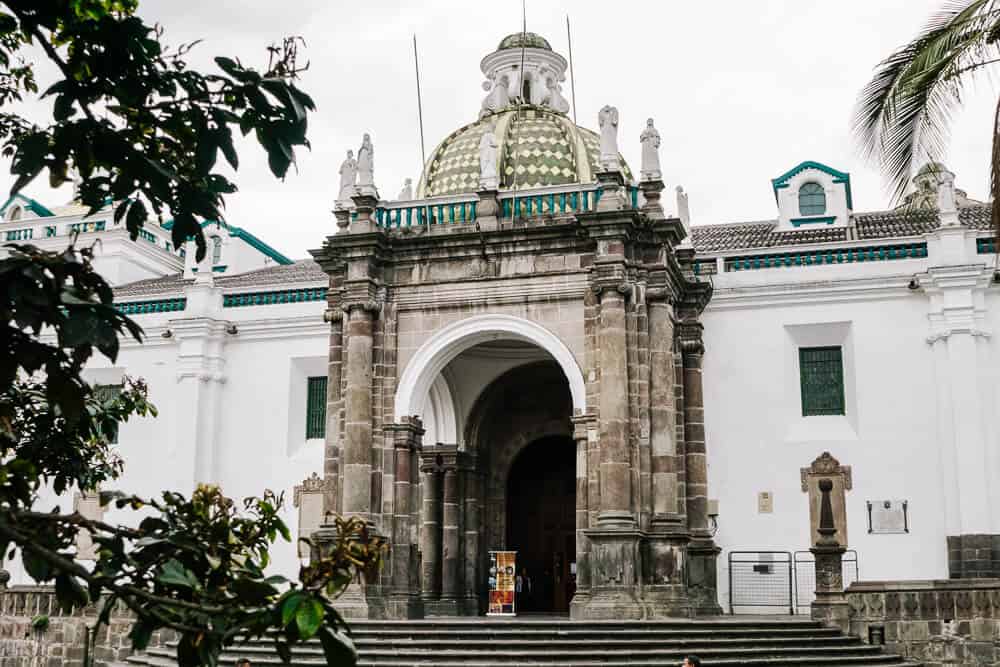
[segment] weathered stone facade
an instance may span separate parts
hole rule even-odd
[[[943,580],[855,583],[847,591],[850,619],[850,633],[867,642],[877,635],[884,637],[886,649],[931,667],[947,665],[1000,665],[1000,579],[964,579],[960,580]]]
[[[560,436],[576,441],[576,593],[570,606],[573,617],[598,618],[656,617],[717,612],[715,561],[718,551],[709,534],[701,362],[704,351],[699,318],[712,289],[691,274],[691,252],[677,249],[685,234],[681,221],[664,217],[656,201],[661,184],[645,184],[647,206],[642,210],[627,203],[619,174],[603,175],[598,206],[562,213],[496,220],[495,224],[434,224],[397,228],[373,217],[374,199],[358,196],[350,225],[312,253],[330,276],[330,361],[326,473],[329,510],[363,517],[392,541],[391,564],[347,611],[358,616],[474,615],[484,610],[486,551],[505,547],[507,473],[520,450],[543,437]],[[470,348],[518,340],[526,357],[469,396],[454,396],[454,441],[440,440],[448,430],[441,414],[424,415],[426,402],[452,360]],[[433,418],[438,442],[425,441],[423,425]]]

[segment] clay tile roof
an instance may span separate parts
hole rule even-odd
[[[775,231],[777,221],[767,221],[694,226],[692,230],[693,243],[697,252],[706,254],[763,248],[843,241],[847,241],[847,230],[843,228],[826,228],[800,229],[789,231]],[[926,209],[910,210],[895,209],[891,210],[860,213],[853,215],[856,239],[882,239],[920,236],[932,230],[937,224],[936,211]],[[973,229],[986,231],[991,228],[991,209],[989,205],[976,205],[959,208],[959,216],[962,223]]]
[[[216,284],[226,290],[235,289],[278,287],[291,284],[314,283],[327,284],[327,276],[313,259],[297,260],[290,265],[278,265],[230,276],[221,276],[216,278]],[[115,301],[136,301],[149,298],[179,295],[193,280],[184,278],[182,273],[142,280],[114,287]]]

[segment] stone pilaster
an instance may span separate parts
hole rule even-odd
[[[430,603],[440,599],[441,591],[442,511],[441,485],[443,472],[438,453],[432,447],[423,451],[420,464],[422,496],[420,544],[421,560],[421,577],[422,581],[421,596],[426,606]]]
[[[325,485],[324,504],[325,511],[339,514],[341,510],[341,464],[342,460],[341,441],[342,435],[341,412],[343,405],[342,384],[343,342],[344,315],[338,296],[329,298],[329,306],[324,317],[330,324],[328,363],[327,414],[325,435],[324,468],[324,478],[328,481]],[[330,293],[336,291],[331,281]]]
[[[446,465],[443,476],[442,535],[442,580],[441,597],[442,601],[456,602],[459,596],[459,502],[460,498],[459,481],[459,472],[456,465]]]
[[[365,194],[358,194],[351,198],[355,206],[354,218],[351,222],[350,227],[350,233],[355,234],[364,234],[376,231],[376,221],[373,215],[378,203],[378,197],[366,192]]]
[[[574,431],[574,440],[576,444],[576,559],[576,591],[571,602],[571,616],[580,617],[591,598],[591,545],[586,531],[591,527],[590,518],[589,488],[590,486],[588,466],[591,456],[591,443],[598,440],[595,421],[592,415],[578,415],[573,417]]]
[[[717,578],[717,558],[720,550],[714,543],[709,529],[707,479],[707,465],[705,440],[702,366],[704,352],[701,323],[692,317],[682,320],[680,333],[683,361],[686,506],[688,529],[692,538],[688,548],[688,591],[696,614],[719,614]]]
[[[489,190],[483,190],[478,193],[479,201],[476,210],[476,221],[480,230],[486,232],[497,231],[499,224],[499,215],[500,211],[498,199],[498,191],[494,189]]]
[[[485,576],[482,565],[483,561],[482,554],[480,528],[483,514],[482,509],[483,485],[482,473],[478,469],[475,459],[470,457],[467,461],[467,467],[463,470],[464,506],[462,528],[464,535],[464,571],[462,607],[468,615],[478,615],[480,604],[480,590],[485,587]]]
[[[346,303],[348,333],[343,457],[344,481],[342,510],[345,515],[357,515],[367,520],[371,520],[372,418],[372,367],[373,319],[376,307],[373,301],[357,301]]]
[[[418,563],[417,545],[412,542],[413,526],[417,518],[416,508],[412,505],[413,497],[413,488],[417,483],[417,470],[413,465],[415,452],[419,453],[421,449],[421,439],[424,432],[420,420],[415,417],[403,417],[399,423],[387,425],[384,430],[393,438],[394,456],[393,525],[390,557],[392,561],[392,587],[388,607],[390,618],[419,618],[424,614],[420,597],[420,583],[417,569]]]

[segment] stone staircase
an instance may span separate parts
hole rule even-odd
[[[417,621],[354,621],[351,626],[362,666],[393,667],[512,667],[520,665],[587,667],[638,665],[677,666],[688,652],[698,655],[706,667],[830,667],[844,665],[915,665],[895,655],[891,655],[808,620],[777,618],[730,618],[656,621],[570,621],[566,619],[432,619]],[[238,657],[249,657],[254,667],[283,665],[268,641],[258,641],[227,653],[220,664],[232,665]],[[131,665],[164,666],[175,665],[172,645],[129,658]],[[319,643],[310,643],[294,651],[293,666],[326,665]]]

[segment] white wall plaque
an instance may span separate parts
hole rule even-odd
[[[879,500],[867,502],[869,529],[869,534],[898,534],[909,533],[908,520],[908,502],[904,500]]]
[[[773,513],[773,494],[768,491],[763,491],[758,493],[758,513],[762,514],[767,513]]]

